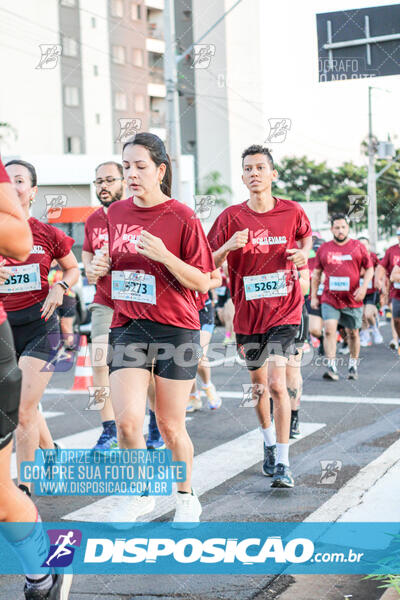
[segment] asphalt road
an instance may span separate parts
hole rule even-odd
[[[234,441],[258,427],[253,408],[242,407],[242,385],[249,382],[248,372],[232,358],[213,368],[213,381],[224,396],[221,410],[211,412],[206,408],[190,416],[187,427],[194,444],[196,457],[209,450],[218,461],[219,447],[229,442],[234,442],[230,463],[238,463],[237,472],[233,477],[228,469],[219,473],[218,484],[211,483],[210,488],[201,497],[204,521],[302,521],[340,491],[347,482],[378,457],[400,437],[400,357],[389,348],[390,327],[385,323],[381,330],[385,339],[385,345],[362,348],[358,382],[345,380],[348,356],[338,370],[343,376],[338,383],[322,380],[324,368],[320,356],[306,355],[304,370],[304,400],[300,408],[301,429],[309,434],[294,443],[290,452],[292,469],[296,484],[294,490],[274,490],[270,488],[270,480],[262,476],[260,462],[241,470],[240,463],[249,448],[245,446],[238,448]],[[70,596],[71,600],[141,599],[146,600],[177,598],[185,600],[228,600],[273,599],[293,581],[289,576],[195,576],[149,575],[75,576]],[[87,410],[87,394],[65,395],[57,392],[44,395],[43,409],[51,415],[48,422],[55,439],[89,431],[99,426],[98,412]],[[361,576],[335,576],[310,578],[310,600],[342,598],[351,593],[353,600],[377,600],[382,593],[373,582],[361,582]],[[97,521],[93,499],[85,497],[41,497],[36,499],[43,521],[55,521],[84,508],[91,511],[93,521]],[[22,599],[23,576],[0,576],[0,600]],[[335,460],[341,466],[336,481],[330,484],[321,484],[322,471],[320,461]],[[54,374],[51,387],[71,389],[73,381],[73,371]],[[162,520],[170,519],[172,512],[157,517]],[[218,329],[215,339],[221,341],[223,332]],[[370,520],[376,520],[372,510]],[[210,478],[214,463],[210,464]]]

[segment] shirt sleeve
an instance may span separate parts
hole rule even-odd
[[[367,269],[374,266],[370,254],[362,244],[360,242],[362,255],[361,266]]]
[[[67,235],[63,231],[51,225],[52,234],[53,258],[58,259],[63,258],[68,255],[75,241],[74,239]]]
[[[212,251],[214,252],[220,248],[229,238],[229,220],[227,215],[224,210],[218,217],[211,228],[208,234],[207,238],[210,245]]]
[[[312,231],[311,227],[310,222],[303,208],[298,205],[297,222],[297,227],[295,239],[297,240],[312,236]]]
[[[93,248],[92,246],[90,233],[88,225],[88,222],[86,222],[84,228],[84,240],[82,250],[94,254]]]
[[[380,264],[384,267],[387,272],[388,273],[389,273],[390,267],[390,249],[388,249],[385,253],[384,257],[383,258],[380,262]]]
[[[10,180],[6,170],[3,163],[1,159],[0,160],[0,183],[10,183]]]
[[[321,244],[320,249],[319,247],[315,256],[315,260],[314,264],[313,269],[323,270],[323,267],[321,259],[322,258],[321,254],[321,250],[322,246]]]
[[[198,218],[188,218],[184,225],[183,234],[181,242],[181,259],[192,266],[198,268],[204,273],[209,273],[216,269],[212,255],[212,252],[202,226]]]

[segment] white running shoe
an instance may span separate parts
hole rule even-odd
[[[201,410],[202,408],[202,402],[199,391],[194,392],[196,393],[191,393],[189,398],[189,402],[186,408],[186,412],[193,412],[197,410]]]
[[[198,498],[193,489],[191,494],[186,494],[176,493],[176,508],[175,515],[173,520],[172,527],[184,529],[195,528],[200,521],[200,517],[202,510],[202,508]]]
[[[155,500],[154,496],[146,495],[140,496],[114,496],[115,500],[115,505],[108,516],[108,520],[116,529],[126,529],[130,528],[132,523],[140,517],[145,515],[153,511],[155,506]]]
[[[360,331],[360,346],[363,347],[367,347],[371,345],[372,344],[371,339],[371,334],[369,329],[365,329]]]
[[[380,332],[378,327],[377,326],[371,329],[371,335],[373,344],[382,344],[383,342],[383,338]]]
[[[220,408],[222,404],[222,401],[213,383],[209,382],[211,383],[206,387],[203,386],[203,390],[205,393],[208,399],[208,408],[214,410]]]

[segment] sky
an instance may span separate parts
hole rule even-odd
[[[305,155],[318,161],[326,160],[331,167],[340,164],[346,160],[351,160],[358,164],[365,164],[366,158],[360,154],[360,143],[368,134],[368,86],[372,85],[389,91],[373,90],[373,133],[385,141],[389,133],[396,146],[400,148],[400,75],[357,80],[318,83],[318,49],[316,27],[316,13],[398,4],[381,0],[374,2],[351,0],[306,0],[300,3],[293,0],[281,0],[277,3],[263,0],[265,13],[261,26],[263,35],[267,36],[269,48],[273,49],[267,75],[267,90],[264,98],[266,114],[272,118],[280,117],[291,119],[291,128],[284,142],[273,145],[275,159],[288,155]],[[397,29],[400,33],[400,22]]]

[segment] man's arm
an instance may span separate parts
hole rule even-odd
[[[386,270],[384,266],[378,263],[375,273],[374,283],[374,287],[380,290],[384,287],[384,283],[386,276]]]
[[[247,228],[244,230],[235,232],[235,234],[224,244],[220,248],[213,252],[214,262],[217,268],[221,266],[228,256],[229,252],[242,248],[248,243],[249,230]]]
[[[98,277],[94,274],[92,266],[92,262],[94,255],[93,253],[83,250],[82,251],[82,260],[84,267],[85,273],[88,280],[89,284],[93,284],[96,285]]]
[[[311,304],[312,308],[318,308],[319,302],[318,296],[317,294],[321,279],[322,270],[320,269],[314,268],[313,273],[313,275],[311,281]]]
[[[363,284],[359,288],[358,287],[354,293],[354,297],[358,302],[362,301],[367,293],[368,289],[369,282],[371,281],[373,276],[374,270],[373,266],[367,268],[364,275],[363,280]]]
[[[399,265],[395,265],[393,268],[393,269],[390,276],[390,281],[394,283],[396,283],[400,282],[400,267]]]
[[[310,280],[309,269],[303,269],[298,272],[299,274],[299,281],[303,297],[309,293],[310,284]]]
[[[219,268],[218,268],[211,272],[209,290],[211,290],[220,287],[222,283],[222,277]]]
[[[289,256],[287,258],[294,263],[297,268],[301,267],[306,265],[308,260],[310,250],[312,249],[312,236],[307,237],[297,240],[298,248],[287,249],[286,252]]]

